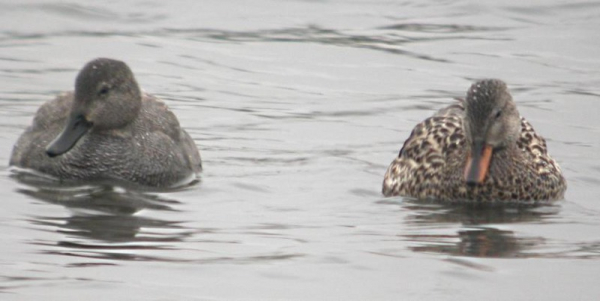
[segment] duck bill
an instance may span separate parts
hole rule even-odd
[[[74,115],[69,118],[66,126],[60,135],[47,146],[46,152],[49,157],[55,157],[63,154],[69,151],[77,142],[84,134],[88,132],[92,125],[83,115]]]
[[[492,147],[489,145],[482,142],[475,142],[467,159],[467,163],[465,167],[464,175],[466,183],[471,186],[482,183],[483,182],[488,171],[491,160],[492,154]]]

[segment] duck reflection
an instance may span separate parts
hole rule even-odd
[[[165,242],[181,241],[189,235],[189,231],[180,225],[179,221],[168,221],[155,218],[134,215],[142,210],[175,211],[172,206],[178,204],[178,201],[167,199],[152,192],[129,189],[107,184],[88,185],[84,186],[75,184],[58,183],[50,181],[36,175],[24,173],[17,173],[12,176],[24,185],[18,191],[33,198],[46,202],[63,206],[70,210],[71,214],[65,217],[57,216],[36,216],[30,219],[33,224],[59,228],[58,232],[66,234],[64,240],[57,242],[58,246],[69,248],[68,252],[57,252],[68,255],[76,255],[75,251],[87,250],[92,252],[84,255],[98,258],[115,257],[110,251],[128,249],[163,249],[160,243]],[[38,244],[54,245],[54,243],[42,242],[34,242]],[[51,249],[50,253],[58,253]]]
[[[459,230],[456,236],[421,235],[420,237],[410,237],[423,242],[423,245],[419,246],[411,247],[411,250],[418,252],[430,252],[441,253],[460,256],[479,257],[495,257],[499,258],[522,257],[529,256],[522,252],[544,242],[542,238],[518,238],[513,231],[509,231],[486,227],[482,227],[477,229]],[[440,242],[449,238],[458,238],[458,242],[454,244],[440,244]]]
[[[407,234],[402,236],[417,244],[409,249],[418,252],[430,252],[461,256],[478,257],[495,257],[499,258],[522,257],[534,257],[536,253],[530,251],[545,242],[542,237],[521,237],[511,230],[506,230],[494,225],[503,224],[539,222],[557,213],[559,207],[519,208],[453,206],[438,204],[419,204],[415,202],[407,201],[404,207],[410,210],[414,213],[405,220],[417,234]],[[460,228],[452,233],[447,232],[451,225],[456,223],[460,224]]]

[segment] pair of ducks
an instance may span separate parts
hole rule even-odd
[[[177,119],[164,103],[149,94],[142,93],[129,67],[120,61],[100,57],[86,64],[77,76],[74,92],[66,92],[41,106],[34,118],[33,123],[21,136],[14,147],[9,165],[36,170],[60,179],[81,180],[95,180],[114,179],[155,187],[169,187],[196,176],[202,169],[199,151],[188,133],[181,128]],[[505,83],[499,80],[482,80],[473,84],[464,99],[441,110],[416,126],[385,174],[382,193],[386,196],[408,196],[423,199],[431,198],[451,202],[483,202],[548,201],[562,198],[566,189],[566,182],[557,163],[548,155],[545,142],[519,114]]]

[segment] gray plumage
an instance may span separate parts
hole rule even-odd
[[[142,93],[129,67],[124,62],[103,58],[99,58],[87,63],[77,76],[74,92],[64,92],[41,106],[34,117],[33,123],[20,137],[14,147],[10,160],[10,165],[37,170],[60,179],[79,180],[102,180],[111,179],[122,180],[153,187],[169,187],[197,175],[201,170],[201,161],[198,149],[188,133],[181,128],[176,117],[163,102],[148,94]]]
[[[555,200],[563,198],[566,187],[566,182],[557,163],[548,154],[545,140],[537,134],[527,120],[520,116],[505,83],[499,80],[482,80],[473,84],[469,90],[466,98],[439,111],[433,116],[418,124],[405,142],[398,156],[390,165],[384,177],[382,193],[386,196],[409,196],[423,199],[428,198],[451,202],[465,202],[536,203]],[[486,145],[493,149],[487,173],[481,182],[474,180],[467,184],[466,178],[470,171],[467,166],[473,147]]]

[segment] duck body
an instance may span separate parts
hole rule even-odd
[[[548,154],[545,140],[537,134],[528,121],[519,115],[504,82],[497,80],[484,80],[474,84],[467,94],[467,98],[441,110],[415,127],[403,146],[398,156],[390,165],[384,177],[383,192],[385,196],[407,196],[423,199],[433,199],[450,202],[532,202],[536,203],[562,199],[566,188],[566,182],[557,163]]]
[[[181,128],[176,117],[163,102],[152,96],[141,92],[130,70],[123,62],[107,59],[97,59],[87,64],[77,78],[75,91],[63,93],[42,105],[36,113],[33,123],[20,137],[14,147],[10,160],[10,165],[31,169],[65,180],[121,180],[152,187],[169,187],[196,176],[201,170],[201,161],[198,149],[189,134]]]

